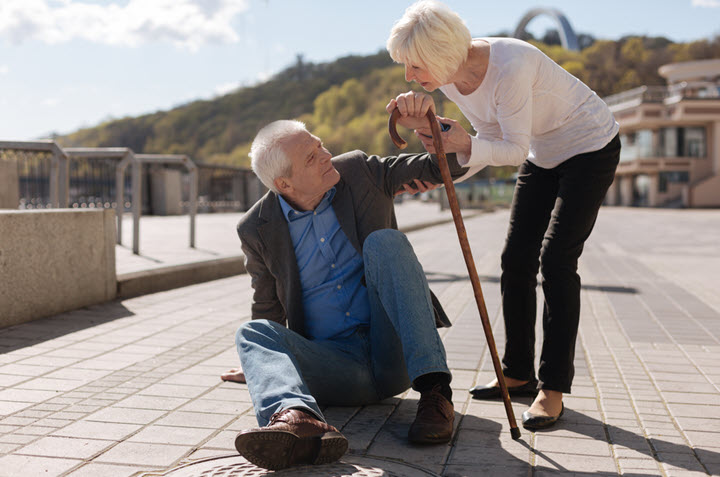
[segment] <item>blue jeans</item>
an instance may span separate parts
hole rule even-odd
[[[365,276],[371,308],[370,325],[359,327],[349,336],[339,339],[311,341],[279,324],[268,320],[253,320],[242,325],[236,333],[236,343],[259,425],[266,426],[273,414],[287,408],[302,408],[325,420],[318,405],[356,406],[373,403],[407,390],[416,378],[427,373],[440,372],[450,374],[446,361],[445,350],[436,328],[428,284],[421,266],[407,238],[397,230],[385,229],[369,234],[363,246]]]

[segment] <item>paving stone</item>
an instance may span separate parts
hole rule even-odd
[[[621,471],[625,474],[633,474],[633,470],[647,470],[652,471],[659,472],[658,462],[651,458],[619,458],[618,461]]]
[[[164,426],[160,425],[151,425],[134,435],[128,438],[128,442],[140,442],[164,444],[189,445],[198,445],[215,431],[210,429]],[[232,433],[234,443],[234,437],[236,433]]]
[[[68,458],[87,459],[116,443],[112,441],[64,437],[48,436],[40,439],[16,451],[15,454],[31,455],[49,457],[59,457]]]
[[[165,411],[109,407],[101,410],[86,417],[87,420],[92,421],[137,424],[147,424],[166,414]]]
[[[250,412],[239,417],[226,427],[227,430],[231,430],[237,432],[258,427],[257,418],[253,412]]]
[[[235,415],[209,413],[188,412],[180,411],[174,411],[155,423],[159,425],[217,429],[222,427],[235,419]]]
[[[56,430],[56,427],[52,427],[38,426],[33,425],[31,426],[26,426],[21,428],[16,431],[17,434],[27,435],[40,436],[48,434]]]
[[[12,434],[6,434],[0,436],[0,442],[6,443],[19,444],[26,444],[34,440],[38,439],[38,436],[34,435],[25,435],[17,433]]]
[[[179,397],[192,398],[196,397],[204,392],[205,388],[189,386],[166,384],[155,384],[139,392],[138,395],[164,396],[171,397]]]
[[[148,467],[150,466],[135,467],[111,464],[100,464],[91,462],[83,465],[66,476],[71,477],[130,477],[136,475],[139,471],[148,472],[162,470],[162,467]]]
[[[193,447],[172,445],[129,442],[122,442],[95,459],[95,462],[102,463],[112,463],[142,465],[157,466],[169,466],[180,459],[192,449]]]
[[[21,382],[29,379],[27,376],[7,374],[0,374],[0,386],[6,387],[14,385]]]
[[[592,456],[611,456],[609,445],[605,440],[584,439],[577,439],[566,437],[557,437],[549,432],[547,434],[536,433],[534,446],[536,450],[544,453],[561,453],[578,454]]]
[[[580,454],[550,453],[543,453],[536,456],[534,475],[542,475],[541,472],[549,470],[549,471],[560,470],[564,473],[617,473],[618,469],[615,460],[610,457],[605,458],[592,456],[587,456]]]
[[[142,426],[134,424],[128,424],[108,422],[99,422],[84,420],[69,425],[60,429],[55,430],[51,435],[81,438],[90,438],[105,439],[119,441],[139,430]]]
[[[530,466],[526,463],[517,463],[519,464],[499,465],[485,465],[481,466],[467,465],[447,465],[443,474],[446,477],[469,477],[492,476],[525,477],[529,475],[530,471]]]
[[[0,401],[6,401],[27,403],[28,402],[35,403],[47,400],[57,396],[59,392],[53,391],[30,390],[13,388],[11,389],[7,389],[0,391]]]
[[[372,406],[367,406],[361,409],[353,417],[352,421],[342,428],[343,433],[349,442],[349,448],[355,451],[365,451],[370,445],[377,434],[395,409],[395,406],[387,405],[376,405]]]
[[[231,414],[238,415],[252,409],[252,404],[248,402],[240,402],[222,401],[206,399],[204,397],[187,403],[178,409],[182,411],[197,412],[216,413]]]
[[[49,427],[58,428],[66,426],[74,422],[73,420],[68,419],[64,419],[54,418],[55,414],[53,414],[52,417],[45,418],[37,421],[33,424],[34,426],[45,427]]]
[[[175,409],[188,402],[190,400],[186,398],[177,398],[161,396],[153,396],[133,395],[116,403],[113,407],[124,408],[144,409],[165,410],[170,410]]]
[[[236,452],[234,444],[237,432],[231,431],[221,431],[215,436],[207,442],[203,444],[203,448],[210,448],[226,450],[230,452]]]
[[[82,461],[78,460],[32,456],[18,455],[7,455],[0,458],[0,469],[9,476],[33,476],[58,475],[82,463]]]

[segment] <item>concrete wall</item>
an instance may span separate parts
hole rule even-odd
[[[689,202],[691,207],[720,207],[720,175],[716,175],[705,180],[691,188]]]
[[[19,184],[17,164],[13,161],[6,161],[0,160],[0,209],[17,209],[19,205]]]
[[[55,209],[28,211],[0,211],[0,328],[111,300],[116,297],[115,248],[115,236],[114,211],[110,209],[100,210]]]

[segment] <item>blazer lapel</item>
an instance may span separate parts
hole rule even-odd
[[[336,186],[336,193],[333,199],[332,204],[334,210],[338,221],[343,231],[356,250],[362,255],[362,251],[358,235],[354,208],[352,198],[352,194],[342,177]]]
[[[284,217],[276,193],[270,192],[262,203],[260,213],[261,223],[258,227],[258,234],[269,253],[264,257],[269,260],[268,269],[278,280],[278,296],[286,311],[289,328],[302,334],[304,319],[302,304],[302,288],[297,263],[287,222]]]

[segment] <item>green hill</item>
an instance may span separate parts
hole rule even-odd
[[[297,63],[262,84],[244,88],[218,98],[193,102],[167,111],[111,121],[55,139],[63,146],[127,146],[138,152],[187,154],[201,162],[247,166],[250,142],[259,128],[274,119],[297,118],[306,122],[311,130],[325,141],[330,151],[335,154],[356,148],[377,154],[397,153],[387,136],[387,115],[384,108],[390,98],[417,86],[406,83],[402,66],[393,64],[385,51],[369,56],[351,56],[321,64],[304,63],[299,56]],[[544,52],[602,96],[644,85],[660,85],[665,83],[657,74],[658,66],[671,62],[720,57],[720,37],[688,43],[675,43],[663,38],[627,37],[616,41],[593,41],[580,52],[567,51],[559,46],[534,42]],[[459,120],[471,131],[470,127],[457,108],[439,93],[434,94],[439,114]],[[420,144],[413,135],[404,132],[410,143],[409,150],[420,150]]]

